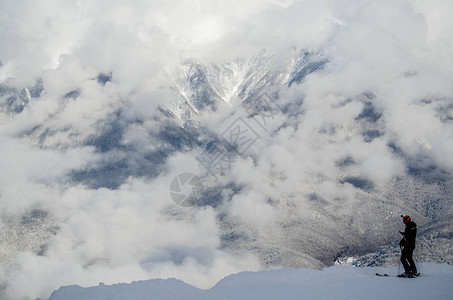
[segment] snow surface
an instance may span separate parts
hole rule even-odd
[[[48,300],[94,299],[98,300],[105,299],[151,299],[155,300],[174,299],[196,300],[209,299],[233,299],[237,300],[268,299],[397,299],[453,299],[453,266],[444,264],[421,263],[417,266],[422,275],[416,279],[397,278],[398,267],[380,268],[361,268],[350,266],[335,266],[321,270],[303,268],[299,269],[285,269],[255,272],[243,272],[226,277],[210,290],[199,289],[176,279],[157,279],[145,281],[133,282],[129,284],[117,284],[109,286],[101,284],[96,287],[85,288],[78,286],[72,286],[62,287],[53,293]],[[377,277],[375,273],[387,273],[391,277]]]

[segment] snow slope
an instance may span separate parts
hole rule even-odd
[[[376,277],[375,273],[387,273],[394,276],[398,271],[398,267],[382,268],[360,268],[349,266],[336,266],[320,270],[302,268],[298,269],[285,269],[255,272],[245,272],[228,276],[222,280],[210,290],[201,290],[176,279],[158,279],[135,282],[128,284],[117,284],[109,286],[101,284],[96,287],[85,288],[78,286],[62,287],[53,293],[48,300],[95,299],[99,300],[104,299],[151,299],[155,300],[174,299],[198,300],[207,299],[233,299],[238,300],[245,299],[249,300],[256,299],[359,299],[451,299],[453,295],[453,266],[428,263],[422,263],[417,266],[422,274],[419,278],[411,279],[392,277]]]

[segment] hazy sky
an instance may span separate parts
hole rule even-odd
[[[100,153],[83,141],[98,131],[100,125],[120,108],[127,107],[126,120],[140,119],[141,125],[127,125],[120,142],[134,147],[136,156],[152,150],[158,142],[152,136],[162,125],[153,116],[157,106],[170,106],[177,100],[165,89],[173,86],[173,75],[184,59],[193,58],[205,64],[249,58],[263,50],[273,53],[275,65],[284,64],[298,48],[320,53],[329,60],[324,70],[307,76],[303,82],[279,90],[281,105],[303,102],[294,117],[277,116],[269,128],[276,129],[285,121],[292,125],[275,132],[262,135],[246,156],[239,157],[224,180],[245,187],[232,197],[223,211],[254,230],[280,230],[276,225],[288,217],[287,212],[269,204],[269,199],[297,200],[295,216],[302,218],[312,213],[304,201],[306,194],[315,193],[328,202],[342,201],[344,205],[356,201],[354,186],[337,183],[344,177],[363,178],[382,188],[394,177],[407,175],[405,161],[389,148],[392,143],[409,157],[435,165],[449,173],[453,172],[453,51],[453,2],[448,0],[426,1],[277,0],[269,1],[194,0],[188,1],[0,1],[0,85],[20,91],[41,79],[44,89],[39,98],[33,98],[20,114],[0,113],[0,230],[5,230],[9,220],[35,209],[49,211],[48,221],[59,230],[47,240],[45,255],[22,251],[10,262],[0,264],[0,281],[5,283],[7,296],[48,297],[50,292],[62,285],[126,282],[155,277],[176,277],[201,287],[210,287],[229,273],[263,268],[257,257],[246,253],[232,255],[222,249],[216,209],[209,207],[182,211],[173,205],[168,193],[170,181],[181,172],[198,172],[197,151],[173,153],[166,162],[166,171],[154,178],[132,177],[117,189],[93,189],[81,184],[73,185],[65,179],[71,171],[84,169],[118,157],[121,153]],[[370,142],[364,141],[357,117],[369,101],[382,116],[374,128],[382,134]],[[240,115],[241,110],[233,102],[201,120],[204,125],[220,135],[225,117]],[[26,134],[42,124],[52,136],[42,144],[35,135]],[[95,80],[100,73],[112,74],[112,81],[102,85]],[[352,159],[355,164],[340,170],[337,161]],[[72,91],[80,93],[76,101],[63,97]],[[0,106],[7,100],[0,92]],[[372,100],[362,95],[366,92],[373,94]]]

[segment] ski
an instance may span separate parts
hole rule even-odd
[[[376,273],[376,276],[383,277],[391,277],[408,278],[415,278],[420,276],[420,273],[413,274],[408,276],[402,274],[400,275],[394,275],[396,276],[392,275],[392,276],[388,274],[386,274]]]
[[[420,276],[420,273],[414,273],[416,274],[411,274],[407,275],[403,274],[397,276],[397,277],[404,278],[415,278]]]

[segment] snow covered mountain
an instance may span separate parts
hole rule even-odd
[[[291,131],[303,125],[304,113],[303,98],[291,100],[281,99],[280,93],[301,83],[307,75],[323,71],[329,60],[322,55],[302,50],[280,62],[270,52],[262,52],[247,60],[204,65],[193,60],[185,61],[173,77],[173,83],[168,91],[176,99],[170,104],[164,104],[145,116],[138,117],[131,114],[131,104],[127,101],[117,101],[109,104],[108,112],[100,119],[93,119],[88,131],[81,131],[70,124],[55,126],[56,120],[66,122],[63,117],[72,102],[83,101],[81,89],[71,90],[60,98],[57,110],[44,121],[23,132],[23,138],[44,149],[67,148],[82,146],[94,147],[101,159],[94,165],[70,171],[63,180],[72,184],[82,184],[88,187],[117,189],[131,177],[155,178],[165,171],[167,160],[173,153],[200,151],[213,140],[222,140],[219,132],[210,128],[205,121],[207,116],[216,114],[219,107],[226,106],[233,110],[230,115],[238,114],[234,110],[245,108],[246,116],[250,122],[269,108],[269,103],[263,102],[263,91],[276,107],[282,124],[269,128],[265,143],[255,145],[256,150],[239,158],[259,161],[270,159],[259,155],[260,148],[275,143],[282,131]],[[334,178],[321,174],[311,174],[297,194],[293,191],[284,191],[275,198],[269,198],[266,205],[279,212],[274,225],[259,229],[241,221],[224,208],[242,191],[249,189],[247,185],[232,181],[227,177],[206,189],[199,202],[200,206],[210,205],[216,210],[220,228],[222,248],[240,255],[252,253],[258,256],[263,264],[270,266],[298,267],[305,266],[319,268],[330,265],[339,257],[365,254],[397,240],[396,229],[402,227],[397,216],[402,213],[411,213],[421,226],[421,238],[428,249],[435,249],[432,261],[452,262],[447,254],[452,247],[450,216],[453,181],[450,174],[434,166],[425,166],[407,155],[392,142],[385,146],[389,154],[406,164],[407,172],[379,187],[372,181],[348,171],[357,165],[356,158],[349,156],[334,158]],[[382,113],[376,106],[375,94],[364,90],[362,94],[333,107],[334,112],[348,105],[358,106],[359,110],[346,123],[326,124],[331,128],[319,127],[319,134],[322,138],[310,146],[316,152],[319,146],[340,145],[355,138],[360,138],[366,147],[381,143],[385,132]],[[21,248],[19,239],[3,238],[3,256],[15,256],[7,253],[12,246],[20,250],[45,251],[46,239],[58,230],[58,224],[47,226],[53,217],[45,211],[27,212],[34,217],[23,216],[24,221],[7,220],[8,228],[24,228],[25,232],[40,231],[41,238]],[[35,87],[27,87],[20,91],[2,86],[3,110],[4,116],[19,116],[30,101],[38,101],[43,89],[43,81],[39,80]],[[315,181],[325,181],[335,185],[345,193],[353,193],[354,201],[347,203],[339,195],[327,200],[321,185]],[[273,187],[285,183],[285,171],[277,166],[262,176]],[[142,131],[146,143],[153,144],[152,149],[143,149],[144,140],[126,140],[130,131]],[[114,73],[108,75],[100,74],[91,81],[103,87],[115,78]],[[436,224],[445,224],[442,240],[429,238],[440,233]],[[311,215],[301,218],[294,210],[301,209],[302,205]],[[159,124],[159,128],[150,128],[150,120]],[[184,214],[183,210],[173,209],[171,213]]]
[[[144,298],[160,300],[169,299],[261,299],[333,299],[394,299],[408,297],[415,299],[448,299],[453,291],[450,283],[453,278],[451,265],[422,264],[423,275],[413,280],[393,277],[397,267],[389,268],[354,268],[349,266],[331,267],[321,271],[309,269],[289,269],[255,272],[247,272],[231,275],[223,279],[210,290],[202,290],[175,279],[140,281],[127,284],[106,285],[102,283],[95,287],[83,288],[79,286],[69,286],[60,288],[52,294],[49,300],[94,299],[116,299],[120,300]],[[376,272],[383,274],[391,274],[392,277],[375,277]]]

